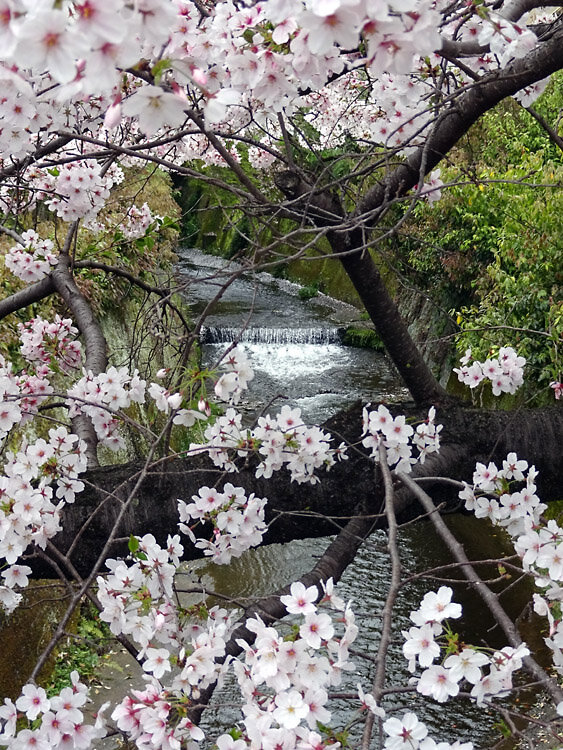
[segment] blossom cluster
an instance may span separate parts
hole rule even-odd
[[[227,483],[221,492],[214,488],[202,487],[192,498],[193,502],[189,504],[181,500],[178,501],[180,521],[179,527],[182,532],[188,535],[197,548],[202,549],[206,556],[211,556],[214,562],[227,565],[233,557],[240,557],[244,551],[260,544],[267,527],[264,520],[264,511],[267,500],[255,497],[253,493],[247,497],[244,489]],[[203,524],[210,523],[213,528],[212,540],[196,539],[189,525],[190,520],[196,520]]]
[[[61,318],[57,313],[53,321],[45,320],[40,316],[18,325],[21,342],[20,352],[27,361],[36,365],[45,365],[51,370],[68,373],[79,368],[81,364],[82,352],[81,343],[74,338],[78,333],[78,329],[72,324],[72,319]]]
[[[125,237],[130,240],[139,238],[144,236],[149,226],[159,217],[153,213],[148,205],[145,201],[141,207],[133,205],[128,209],[125,221],[120,224],[120,229]]]
[[[108,560],[110,574],[98,577],[98,596],[103,607],[100,615],[114,634],[125,634],[140,645],[139,657],[148,676],[146,688],[125,697],[113,710],[112,717],[118,728],[129,735],[139,748],[178,748],[180,742],[203,739],[203,731],[186,718],[186,710],[199,696],[201,691],[219,679],[224,669],[221,661],[225,654],[225,640],[231,629],[231,616],[216,606],[209,611],[205,624],[201,624],[194,616],[181,615],[174,597],[174,576],[183,549],[178,536],[168,537],[167,548],[161,548],[151,534],[134,538],[130,542],[131,560]],[[171,684],[164,685],[168,677]]]
[[[45,365],[40,365],[35,368],[35,374],[29,374],[25,371],[16,375],[13,371],[12,363],[8,362],[0,354],[0,440],[3,440],[14,426],[19,423],[23,423],[31,418],[37,411],[40,405],[54,390],[47,379],[48,369]]]
[[[22,417],[22,411],[19,403],[21,391],[19,378],[12,372],[12,363],[6,362],[4,358],[0,354],[0,439],[4,439],[14,425],[18,423]]]
[[[153,644],[176,644],[181,636],[178,614],[172,601],[174,577],[183,549],[178,535],[168,536],[166,548],[162,548],[151,533],[140,537],[132,537],[130,542],[131,560],[107,560],[106,565],[111,572],[107,575],[97,577],[98,597],[103,608],[100,615],[101,619],[108,623],[111,630],[115,635],[123,634],[130,635],[141,647],[143,653]],[[151,607],[143,606],[143,601],[151,601]]]
[[[120,450],[124,445],[123,439],[118,432],[119,422],[115,414],[119,410],[125,409],[133,403],[144,403],[145,397],[146,382],[141,379],[137,370],[131,375],[126,367],[116,368],[112,366],[107,371],[95,376],[91,371],[87,372],[83,370],[83,377],[67,390],[69,416],[73,417],[82,413],[88,415],[91,419],[100,443],[114,450]]]
[[[70,222],[81,219],[87,222],[94,220],[109,198],[111,187],[123,180],[123,172],[119,166],[104,170],[101,164],[91,158],[60,165],[52,170],[47,171],[43,170],[39,171],[33,183],[39,191],[37,195],[38,200],[44,199],[47,206],[65,222]]]
[[[443,585],[438,591],[426,593],[417,611],[411,612],[410,618],[415,626],[404,632],[403,652],[409,663],[409,670],[414,673],[418,664],[424,670],[416,682],[416,688],[419,693],[442,703],[459,694],[460,684],[464,680],[471,685],[471,695],[479,706],[492,697],[507,695],[511,688],[513,672],[521,668],[523,658],[530,653],[524,643],[516,649],[508,646],[489,654],[483,649],[477,649],[465,644],[453,654],[450,647],[444,660],[441,645],[437,639],[444,633],[444,620],[460,618],[463,610],[460,605],[452,601],[452,589]],[[439,659],[443,659],[442,663],[433,663]]]
[[[62,427],[49,430],[49,440],[41,438],[29,443],[23,442],[15,455],[9,452],[0,479],[0,555],[10,567],[1,572],[5,582],[0,586],[0,604],[8,611],[12,611],[22,598],[14,589],[15,586],[25,587],[30,568],[15,564],[28,546],[34,544],[44,549],[48,540],[61,530],[61,513],[65,504],[74,502],[75,495],[85,487],[78,477],[86,468],[85,443]]]
[[[439,451],[442,425],[435,423],[435,407],[429,409],[427,420],[416,427],[416,431],[406,421],[405,416],[401,415],[394,417],[384,405],[380,404],[376,410],[369,411],[369,405],[363,409],[363,418],[362,445],[371,450],[371,457],[379,461],[379,446],[383,445],[386,450],[386,458],[389,465],[395,467],[396,471],[410,472],[413,465],[419,462],[423,463],[428,455]],[[417,449],[417,454],[413,456],[413,448]]]
[[[48,698],[44,689],[32,683],[25,685],[15,703],[10,698],[6,698],[0,708],[0,744],[12,749],[39,749],[55,747],[75,748],[81,750],[91,747],[94,741],[105,736],[106,732],[103,719],[103,711],[107,708],[107,704],[98,712],[98,716],[94,724],[85,723],[86,719],[84,712],[88,697],[88,687],[80,681],[79,672],[73,671],[70,676],[72,686],[63,688],[56,694]]]
[[[464,356],[460,360],[462,367],[453,369],[457,374],[459,381],[467,385],[472,389],[476,387],[485,380],[491,381],[493,395],[497,396],[503,393],[514,394],[523,382],[523,368],[526,362],[525,358],[518,355],[512,347],[502,347],[496,358],[489,358],[485,362],[473,361],[470,365],[471,357],[471,349],[467,349]]]
[[[149,394],[154,401],[156,408],[165,414],[176,411],[172,419],[173,424],[191,428],[198,420],[206,420],[208,417],[209,408],[206,402],[201,400],[198,404],[198,409],[184,408],[180,408],[185,399],[181,392],[170,393],[169,390],[157,383],[151,383],[147,389]],[[157,377],[166,374],[166,369],[157,373]]]
[[[242,347],[236,345],[222,360],[220,365],[224,372],[219,378],[215,385],[215,394],[218,399],[234,404],[238,404],[243,391],[247,389],[249,383],[254,379],[254,374],[249,361]]]
[[[334,465],[336,458],[341,459],[346,458],[345,449],[342,443],[337,450],[330,447],[331,436],[315,426],[309,427],[303,423],[300,409],[284,405],[276,418],[269,415],[259,418],[255,428],[245,428],[242,424],[242,416],[233,409],[228,409],[226,414],[207,427],[204,433],[205,443],[191,445],[190,450],[207,452],[215,465],[229,472],[237,472],[236,457],[247,457],[256,452],[261,459],[256,470],[256,476],[270,478],[274,472],[285,466],[290,473],[292,481],[315,483],[320,480],[314,471],[322,467],[329,469]]]
[[[473,750],[473,743],[456,741],[452,743],[444,742],[437,742],[432,738],[428,736],[428,729],[424,723],[420,721],[418,717],[414,712],[408,711],[400,718],[394,717],[387,719],[383,724],[383,730],[387,736],[384,747],[387,750]]]
[[[20,158],[33,151],[39,133],[68,130],[69,116],[92,121],[80,132],[93,131],[92,122],[100,125],[102,139],[119,125],[127,125],[133,138],[140,132],[151,137],[163,128],[179,128],[186,119],[186,109],[194,108],[221,131],[255,125],[248,113],[253,111],[260,123],[283,111],[290,115],[300,108],[313,119],[323,142],[334,144],[348,131],[353,138],[367,139],[395,148],[410,148],[434,116],[428,100],[437,82],[432,70],[445,60],[439,55],[443,38],[490,45],[490,54],[476,53],[467,63],[477,71],[489,71],[529,52],[537,42],[532,30],[487,9],[460,17],[424,0],[367,2],[363,0],[271,0],[248,7],[227,1],[214,3],[201,14],[197,6],[178,0],[146,0],[132,5],[124,0],[69,2],[62,8],[16,0],[3,0],[0,30],[2,45],[0,74],[4,99],[0,124],[0,155]],[[66,216],[93,218],[99,196],[74,196],[65,187],[59,168],[49,188],[53,209]],[[222,158],[204,135],[188,135],[178,158],[202,158],[208,163],[222,163]],[[155,67],[154,81],[160,82],[159,61],[167,60],[166,88],[123,73],[139,64]],[[250,156],[260,166],[265,166],[272,157],[260,149]],[[332,88],[348,92],[331,108]],[[452,65],[449,74],[464,82],[464,73]],[[356,97],[355,84],[361,79],[363,94]],[[539,87],[530,86],[526,96],[538,95]],[[106,188],[98,182],[93,192]]]
[[[515,549],[521,559],[524,570],[532,574],[541,594],[534,594],[534,608],[537,613],[548,618],[550,631],[545,641],[553,653],[553,661],[559,671],[563,673],[563,529],[553,520],[545,521],[541,515],[547,506],[540,501],[536,493],[536,482],[537,472],[534,466],[529,467],[526,461],[517,458],[516,454],[509,453],[500,470],[492,461],[486,466],[478,462],[473,478],[473,485],[468,484],[460,493],[460,498],[464,500],[466,508],[475,512],[476,516],[489,518],[494,524],[504,527],[512,537]],[[519,487],[514,490],[511,485],[516,482]]]
[[[359,632],[352,609],[338,597],[332,595],[333,583],[331,578],[323,586],[328,595],[331,611],[321,611],[315,603],[320,596],[317,586],[306,587],[300,582],[292,584],[289,594],[280,598],[289,612],[300,618],[292,636],[285,637],[275,628],[267,625],[257,616],[246,621],[246,627],[256,636],[252,646],[243,641],[238,641],[244,650],[244,658],[234,662],[233,667],[243,698],[245,738],[251,747],[323,747],[322,740],[317,730],[317,723],[326,724],[332,717],[327,707],[329,688],[340,684],[344,672],[355,668],[349,658],[350,649]],[[336,620],[343,621],[343,632],[338,636]]]
[[[52,267],[57,264],[57,257],[52,251],[54,246],[52,241],[48,239],[43,239],[33,230],[28,230],[22,234],[23,244],[10,247],[5,256],[5,265],[14,275],[27,283],[37,282],[49,273]]]
[[[97,579],[104,604],[102,615],[114,632],[126,632],[140,642],[144,670],[149,675],[145,689],[132,691],[113,711],[111,717],[119,729],[131,737],[142,750],[179,747],[179,743],[204,740],[204,731],[189,720],[187,710],[205,689],[232,668],[244,700],[241,739],[236,741],[226,733],[215,740],[219,748],[272,747],[278,743],[286,747],[324,747],[316,722],[329,722],[328,687],[340,684],[343,673],[352,669],[349,652],[358,632],[352,609],[333,593],[333,580],[321,583],[326,595],[324,601],[332,607],[331,612],[320,611],[315,603],[319,597],[319,589],[294,582],[288,595],[281,598],[288,612],[300,618],[286,637],[256,616],[246,621],[246,627],[253,635],[252,643],[239,639],[242,657],[225,661],[226,639],[231,632],[232,621],[225,611],[216,607],[209,611],[206,623],[200,623],[195,619],[173,618],[172,607],[167,606],[171,589],[167,557],[150,536],[137,539],[139,546],[132,554],[137,560],[131,566],[119,560],[110,562],[111,575]],[[343,622],[342,634],[337,634],[338,622]],[[149,600],[151,608],[141,604]],[[163,567],[162,580],[158,571]]]

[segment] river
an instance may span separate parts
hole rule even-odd
[[[202,332],[202,355],[206,366],[216,364],[227,344],[235,339],[243,343],[256,374],[242,408],[254,414],[266,403],[299,405],[306,421],[321,422],[336,411],[359,399],[372,402],[405,400],[409,397],[386,357],[382,353],[343,346],[340,337],[341,328],[359,317],[356,308],[322,296],[301,300],[298,285],[263,274],[240,276],[208,314]],[[227,568],[200,561],[195,569],[212,590],[236,597],[251,597],[269,593],[299,577],[313,566],[329,541],[316,539],[253,550]],[[385,532],[377,532],[367,541],[339,584],[342,597],[352,599],[362,633],[355,649],[373,657],[378,645],[380,616],[388,585],[389,564]],[[475,747],[490,748],[499,737],[493,726],[496,716],[464,699],[443,705],[399,693],[386,701],[386,707],[403,706],[417,711],[437,740],[473,740]],[[180,279],[189,282],[185,293],[195,315],[201,314],[235,266],[197,251],[186,251],[179,262]],[[401,529],[400,542],[404,577],[451,562],[430,522],[420,522]],[[464,642],[482,645],[485,641],[497,647],[507,644],[490,632],[494,625],[478,599],[462,584],[454,585],[457,599],[464,605],[464,618],[454,624]],[[471,517],[450,516],[450,521],[471,559],[496,557],[505,541],[483,530],[482,523]],[[398,631],[411,626],[408,617],[430,584],[418,580],[402,587],[396,611]],[[409,677],[398,640],[390,649],[388,685],[407,684]],[[353,691],[360,678],[365,689],[371,685],[373,661],[357,657],[358,673],[351,675],[342,690]],[[517,616],[530,594],[525,587],[511,592],[509,605]],[[235,710],[224,709],[210,720],[216,728],[235,722],[238,716]],[[337,718],[345,725],[350,709],[343,704],[337,710]],[[232,686],[220,699],[227,704],[236,700]]]

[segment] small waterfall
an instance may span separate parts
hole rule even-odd
[[[341,344],[345,328],[318,327],[314,328],[286,328],[252,327],[242,330],[236,327],[210,327],[202,327],[200,337],[201,342],[205,344],[230,343],[234,341],[256,344],[313,344],[318,345]]]

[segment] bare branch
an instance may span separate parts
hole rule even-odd
[[[40,301],[53,294],[56,290],[52,278],[48,275],[39,281],[19,291],[0,301],[0,320],[11,314],[32,304]]]
[[[415,496],[430,517],[438,533],[447,546],[453,556],[460,564],[460,570],[486,604],[505,634],[511,646],[516,648],[523,643],[516,627],[499,602],[497,597],[479,576],[466,555],[461,545],[449,529],[437,511],[432,499],[406,474],[397,471],[397,476],[401,481]],[[524,665],[528,672],[543,685],[557,705],[563,698],[563,690],[557,684],[532,657],[528,656],[523,659]]]
[[[401,583],[401,565],[398,548],[398,529],[394,506],[395,498],[392,479],[387,461],[385,447],[380,442],[379,451],[379,465],[383,478],[385,497],[385,511],[388,527],[388,547],[391,563],[391,572],[387,597],[381,613],[382,618],[381,633],[372,688],[372,693],[375,699],[379,704],[385,684],[387,655],[391,644],[394,608]],[[362,739],[362,750],[369,750],[370,741],[374,722],[374,715],[368,711]]]
[[[58,263],[51,273],[51,277],[54,288],[60,295],[69,308],[76,323],[85,341],[85,368],[95,374],[105,371],[107,364],[106,341],[98,321],[95,317],[89,303],[76,284],[71,272],[71,260],[69,252],[74,235],[78,228],[78,222],[74,222],[69,228],[63,249],[60,254]],[[98,465],[96,448],[98,440],[90,418],[84,415],[80,415],[73,420],[74,431],[87,442],[87,452],[89,467]]]
[[[548,135],[550,139],[559,149],[563,151],[563,139],[558,134],[549,124],[534,108],[530,106],[525,108],[530,114],[540,125],[545,131]]]
[[[164,303],[174,311],[179,318],[186,330],[190,331],[192,326],[188,322],[181,311],[171,300],[173,292],[170,288],[162,288],[149,284],[133,274],[121,268],[96,261],[86,260],[80,260],[73,263],[74,268],[85,269],[101,270],[126,279],[132,284],[149,293],[155,294],[161,297]]]

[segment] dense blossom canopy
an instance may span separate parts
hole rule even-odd
[[[57,3],[2,0],[0,7],[2,96],[0,154],[6,165],[35,152],[61,148],[72,158],[54,171],[35,167],[25,170],[29,204],[42,199],[65,220],[94,219],[118,176],[114,167],[100,169],[101,144],[134,145],[140,133],[154,139],[162,130],[181,129],[172,148],[169,137],[153,150],[173,165],[196,159],[225,165],[225,157],[239,159],[232,136],[253,138],[249,158],[256,167],[266,167],[279,157],[281,133],[278,115],[290,117],[300,113],[317,132],[322,145],[334,145],[346,137],[407,151],[423,140],[438,110],[455,100],[455,92],[475,78],[526,55],[538,41],[520,4],[514,1],[499,11],[480,5],[421,0],[289,0],[252,3],[217,2],[193,3],[182,0],[91,0]],[[10,187],[4,185],[1,198],[6,209],[22,208],[21,188],[16,199]],[[539,81],[523,94],[529,102],[547,82]],[[212,128],[221,137],[210,144],[204,128]],[[86,149],[93,158],[82,158]]]
[[[20,280],[42,290],[52,283],[78,320],[56,316],[52,323],[38,315],[19,327],[23,371],[0,356],[0,438],[7,446],[0,485],[1,606],[9,613],[19,605],[32,568],[17,561],[30,548],[45,556],[61,526],[65,508],[85,486],[80,479],[100,444],[115,450],[123,447],[120,423],[145,400],[170,429],[202,427],[186,453],[206,453],[217,468],[234,476],[243,460],[256,455],[255,476],[266,479],[285,469],[294,482],[314,484],[347,453],[326,431],[303,424],[300,411],[285,404],[274,417],[265,412],[250,429],[235,408],[254,376],[244,350],[232,347],[215,376],[215,397],[229,405],[224,415],[215,417],[205,395],[193,400],[190,388],[146,382],[137,370],[109,366],[83,294],[72,279],[70,246],[79,224],[95,236],[108,228],[104,207],[129,166],[149,160],[172,170],[214,165],[229,167],[257,205],[267,199],[239,166],[243,156],[254,169],[293,167],[290,143],[326,150],[352,141],[358,152],[397,165],[398,179],[386,188],[389,200],[414,187],[430,203],[440,196],[440,170],[430,171],[473,121],[469,111],[457,131],[429,154],[425,151],[449,113],[461,117],[463,97],[475,91],[485,102],[482,112],[510,93],[527,106],[563,63],[546,44],[535,3],[518,0],[492,4],[422,0],[270,0],[259,2],[162,0],[0,0],[0,208],[6,220],[3,229],[17,243],[6,252],[6,267]],[[234,628],[233,615],[215,606],[198,622],[176,600],[175,575],[184,549],[179,534],[169,534],[165,547],[151,534],[130,537],[128,559],[110,559],[113,532],[89,581],[80,582],[59,636],[83,593],[90,590],[110,631],[130,645],[142,662],[147,683],[91,722],[86,717],[87,688],[73,671],[71,685],[50,696],[30,681],[17,699],[0,705],[0,744],[12,749],[86,748],[109,731],[120,731],[142,750],[192,748],[206,736],[193,719],[193,708],[229,669],[238,683],[242,713],[238,727],[215,741],[220,750],[340,747],[330,728],[329,695],[354,668],[351,649],[359,631],[352,606],[334,593],[332,577],[319,574],[316,585],[293,583],[276,603],[297,620],[283,633],[256,613],[246,621],[244,638]],[[498,650],[453,643],[450,623],[463,613],[449,586],[425,593],[404,634],[403,652],[413,677],[409,689],[442,704],[463,690],[481,707],[511,692],[513,673],[525,663],[559,701],[562,693],[530,658],[530,649],[507,627],[511,645]],[[534,467],[510,452],[502,465],[477,463],[472,483],[459,492],[467,510],[502,527],[511,535],[524,569],[538,584],[533,606],[551,625],[547,640],[556,669],[563,672],[563,529],[542,517]],[[179,501],[179,532],[219,563],[227,563],[263,539],[266,500],[228,482]],[[386,478],[393,466],[396,480],[409,487],[408,473],[433,459],[442,446],[435,407],[414,427],[381,405],[364,409],[361,442]],[[379,724],[380,747],[471,750],[471,742],[438,742],[413,712],[399,713],[385,698],[378,676],[371,696],[360,687],[347,698]],[[522,384],[525,359],[506,346],[495,359],[470,364],[470,349],[456,373],[471,388],[490,379],[493,394],[512,393]],[[14,218],[40,206],[70,225],[64,247],[30,229],[20,236],[12,227]],[[43,439],[17,432],[21,424],[38,417],[52,395],[74,426],[52,426]],[[146,205],[129,208],[119,228],[121,239],[142,239],[156,217]],[[312,192],[313,224],[348,218]],[[385,493],[392,566],[397,564],[392,488]],[[361,206],[353,220],[370,226],[385,198]],[[53,566],[75,572],[67,557],[59,553]],[[135,491],[120,507],[121,519],[135,501]],[[389,609],[399,587],[393,569]],[[386,645],[376,663],[385,673]],[[303,197],[299,186],[285,195]],[[62,395],[52,384],[65,382]]]

